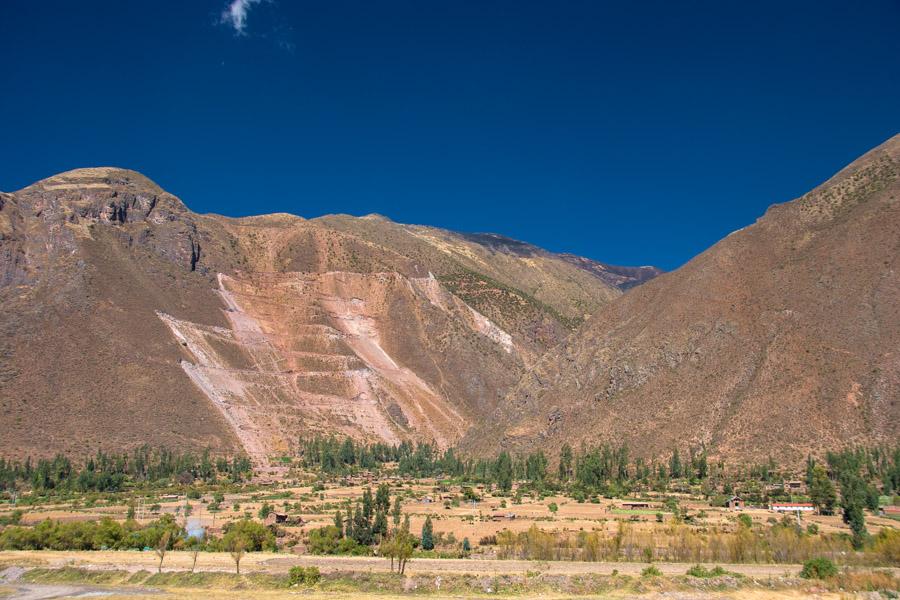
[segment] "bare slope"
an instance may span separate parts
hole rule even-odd
[[[620,288],[562,257],[536,249],[524,255],[444,230],[398,224],[377,216],[358,218],[339,215],[312,220],[282,214],[238,219],[192,213],[177,199],[137,172],[98,167],[66,172],[0,198],[0,358],[0,455],[83,453],[148,444],[249,452],[259,464],[291,448],[301,434],[339,432],[365,439],[434,441],[443,447],[457,441],[470,425],[487,416],[523,372],[598,307],[621,294]]]
[[[900,427],[900,142],[899,135],[859,159],[817,189],[795,201],[771,207],[757,223],[737,231],[678,270],[636,288],[603,308],[563,345],[545,355],[500,405],[488,428],[476,429],[465,442],[471,449],[558,449],[563,442],[627,442],[635,453],[652,456],[680,447],[705,445],[726,458],[802,457],[807,452],[853,443],[896,442]]]

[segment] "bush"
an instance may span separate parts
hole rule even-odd
[[[641,573],[641,577],[657,577],[662,575],[661,571],[654,565],[650,565],[644,569]]]
[[[699,578],[711,578],[726,575],[727,571],[720,566],[716,566],[712,569],[708,569],[703,566],[698,564],[693,566],[687,571],[687,575]]]
[[[320,528],[314,529],[309,533],[309,540],[308,549],[311,554],[335,554],[338,549],[338,543],[342,540],[340,532],[336,526],[332,525],[328,525]]]
[[[33,527],[7,527],[0,534],[0,549],[9,550],[39,550],[46,549],[63,551],[69,550],[139,549],[156,547],[167,533],[170,540],[169,548],[184,536],[184,530],[176,524],[172,515],[165,515],[158,520],[141,527],[132,521],[123,525],[109,518],[103,518],[98,521],[70,522],[65,523],[46,520]]]
[[[837,568],[831,560],[823,557],[809,559],[804,563],[799,577],[807,579],[824,579],[830,577],[836,576],[838,572]]]
[[[239,520],[231,523],[225,527],[223,536],[219,543],[220,549],[227,552],[236,542],[240,542],[244,550],[248,552],[261,551],[276,551],[276,544],[275,537],[271,529],[258,522],[249,520]]]
[[[321,575],[319,570],[316,566],[306,567],[296,566],[289,569],[288,584],[290,587],[301,586],[312,586],[319,582]]]
[[[13,525],[18,525],[21,521],[24,514],[23,510],[17,509],[6,515],[0,517],[0,526]]]

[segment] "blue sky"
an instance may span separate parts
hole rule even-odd
[[[664,2],[407,0],[249,1],[234,6],[224,0],[86,1],[5,0],[0,7],[0,117],[0,189],[14,190],[53,173],[80,166],[113,165],[139,170],[182,198],[193,210],[237,216],[279,211],[310,217],[330,213],[380,213],[402,222],[427,224],[465,231],[491,231],[615,264],[651,264],[674,269],[731,231],[754,221],[769,205],[799,196],[865,151],[900,131],[900,3],[895,1],[837,2]]]

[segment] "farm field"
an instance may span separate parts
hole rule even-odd
[[[328,597],[391,594],[540,597],[648,597],[671,594],[694,598],[749,597],[762,590],[771,595],[892,590],[900,587],[900,533],[893,515],[898,500],[892,493],[892,479],[869,479],[848,509],[839,504],[824,467],[811,468],[823,514],[814,508],[798,473],[757,470],[730,474],[718,467],[712,476],[695,456],[689,474],[677,465],[648,471],[641,463],[602,467],[604,476],[594,480],[585,466],[593,455],[579,456],[581,470],[573,476],[569,468],[551,471],[542,456],[532,456],[514,466],[502,455],[493,463],[460,463],[448,452],[442,460],[410,465],[410,450],[371,447],[346,452],[346,462],[285,460],[278,477],[241,470],[224,460],[215,472],[193,466],[189,456],[165,475],[99,480],[93,466],[79,472],[60,459],[34,467],[6,466],[7,486],[0,509],[0,595],[33,598],[97,595],[200,597],[281,597],[284,593]],[[377,452],[401,454],[401,460],[364,465]],[[101,456],[109,478],[120,468]],[[839,457],[830,468],[840,477]]]
[[[412,532],[419,532],[427,516],[431,517],[436,535],[460,541],[469,538],[474,554],[492,555],[493,549],[481,547],[477,542],[505,531],[524,532],[534,526],[543,531],[570,534],[584,531],[614,534],[623,522],[634,531],[650,531],[672,523],[674,516],[663,504],[664,495],[650,496],[650,509],[632,510],[622,508],[623,500],[604,498],[582,502],[560,495],[537,498],[526,495],[517,500],[507,495],[493,495],[482,487],[473,490],[481,497],[477,502],[462,501],[462,485],[443,485],[437,480],[407,480],[369,478],[363,482],[331,483],[319,491],[310,486],[285,484],[256,487],[251,491],[225,493],[219,510],[208,509],[214,501],[212,493],[201,494],[200,498],[190,499],[184,494],[151,494],[145,498],[137,498],[135,520],[141,525],[168,514],[214,534],[220,533],[230,523],[258,515],[264,504],[271,506],[273,511],[288,515],[287,521],[279,525],[279,545],[289,550],[312,530],[332,523],[335,511],[362,497],[366,488],[374,489],[384,482],[391,485],[394,492],[402,497],[402,514],[409,517]],[[27,508],[21,524],[34,525],[46,519],[62,521],[92,521],[106,517],[124,521],[134,498],[123,496],[117,500],[85,506],[83,501],[43,504]],[[684,494],[679,497],[680,510],[691,515],[694,528],[734,528],[738,515],[747,515],[755,524],[764,525],[783,516],[768,509],[748,507],[738,511],[711,506],[709,502]],[[810,514],[801,516],[800,523],[804,528],[813,523],[823,533],[850,532],[839,515]],[[867,514],[869,532],[875,534],[883,528],[897,528],[897,520]],[[0,507],[0,515],[11,512],[12,506]]]

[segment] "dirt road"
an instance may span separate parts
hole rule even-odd
[[[648,565],[642,563],[618,562],[605,563],[548,561],[455,559],[413,559],[408,563],[407,574],[473,574],[496,575],[531,573],[538,572],[549,575],[610,574],[616,569],[620,574],[637,575]],[[60,567],[67,566],[101,569],[120,569],[134,572],[142,570],[155,571],[159,560],[152,552],[127,551],[77,552],[47,551],[24,551],[20,552],[0,552],[0,564],[30,566]],[[386,559],[371,557],[304,556],[269,553],[253,553],[245,555],[241,563],[241,572],[286,573],[292,565],[317,566],[324,572],[346,571],[361,572],[388,572],[391,564]],[[771,564],[723,564],[724,569],[754,577],[778,577],[786,574],[797,576],[801,565]],[[228,553],[200,553],[196,569],[202,571],[225,572],[233,571],[234,565]],[[193,556],[186,552],[169,552],[162,566],[164,571],[190,570]],[[682,563],[654,563],[665,575],[683,575],[691,565]]]

